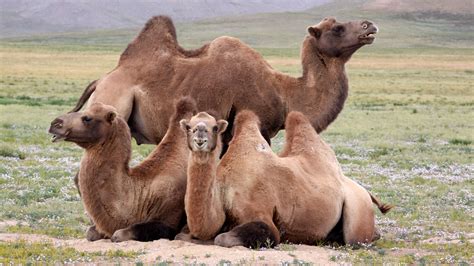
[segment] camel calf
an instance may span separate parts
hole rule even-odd
[[[190,119],[183,119],[180,123],[182,128],[187,134],[187,143],[191,152],[189,156],[187,189],[185,197],[185,207],[190,234],[192,238],[204,240],[215,238],[214,243],[221,246],[231,247],[240,245],[254,247],[268,243],[275,245],[282,241],[295,243],[314,244],[319,241],[337,242],[341,244],[369,243],[377,237],[374,213],[371,203],[375,202],[383,213],[387,212],[392,206],[382,204],[366,190],[343,174],[333,151],[318,135],[308,119],[301,112],[291,112],[286,120],[286,142],[283,150],[279,156],[273,153],[269,145],[260,132],[259,118],[252,111],[242,111],[236,116],[234,136],[226,153],[219,163],[219,156],[222,146],[221,135],[226,129],[228,123],[224,120],[218,120],[203,111]]]
[[[131,141],[130,130],[126,122],[116,114],[115,108],[96,102],[83,112],[75,112],[60,116],[52,122],[49,131],[53,136],[53,141],[63,139],[77,144],[86,150],[81,162],[79,174],[79,187],[85,209],[95,225],[88,230],[87,239],[93,241],[102,238],[109,238],[116,242],[128,240],[150,241],[161,238],[173,239],[183,222],[187,161],[189,152],[186,146],[186,134],[179,129],[179,120],[186,118],[190,118],[195,110],[195,102],[188,99],[182,99],[177,103],[175,112],[170,120],[167,132],[163,140],[143,162],[136,167],[128,168],[131,155]]]

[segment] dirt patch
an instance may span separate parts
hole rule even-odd
[[[327,248],[304,245],[287,245],[279,246],[280,250],[273,249],[257,250],[248,249],[243,247],[226,248],[217,246],[209,246],[199,245],[181,241],[158,240],[151,242],[146,242],[128,241],[120,243],[113,243],[108,240],[102,240],[94,242],[89,242],[84,239],[74,239],[66,240],[54,238],[42,235],[28,234],[15,234],[5,233],[0,235],[0,242],[13,242],[22,240],[32,243],[51,243],[57,247],[71,247],[79,251],[90,252],[106,252],[111,250],[133,251],[143,253],[136,258],[145,263],[160,261],[167,261],[175,263],[203,263],[214,265],[225,262],[244,264],[277,264],[299,262],[309,262],[322,265],[329,265],[336,264],[329,259],[332,257],[337,257],[341,252]]]

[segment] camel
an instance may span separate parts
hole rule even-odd
[[[98,103],[91,104],[85,111],[69,113],[61,116],[52,121],[49,131],[53,136],[54,141],[63,140],[75,143],[86,150],[81,161],[79,176],[79,189],[81,193],[84,206],[94,225],[87,230],[87,239],[93,241],[103,238],[110,238],[114,243],[127,240],[150,241],[161,238],[173,239],[183,224],[184,220],[184,199],[186,184],[186,176],[187,162],[189,152],[186,145],[186,134],[180,129],[179,121],[192,116],[196,109],[194,101],[187,99],[182,99],[176,105],[175,112],[170,120],[168,130],[163,140],[142,163],[132,168],[128,167],[131,156],[131,138],[130,131],[125,120],[118,115],[114,107]]]
[[[185,199],[185,206],[190,238],[205,240],[214,239],[215,244],[226,247],[238,246],[255,247],[266,245],[274,246],[283,241],[294,243],[313,244],[323,241],[334,243],[355,245],[371,242],[379,237],[375,227],[375,219],[372,203],[376,204],[382,213],[388,212],[393,206],[383,203],[355,182],[344,176],[333,151],[319,136],[314,129],[311,122],[301,112],[291,111],[286,120],[286,143],[280,155],[275,155],[261,133],[259,116],[248,110],[243,110],[236,116],[234,136],[227,151],[219,162],[219,155],[222,148],[222,135],[228,123],[224,120],[217,120],[209,114],[202,112],[189,119],[180,120],[181,127],[187,134],[187,143],[190,150],[188,165],[188,178]]]
[[[167,130],[169,118],[172,114],[172,105],[174,100],[185,95],[195,99],[199,110],[215,110],[219,116],[227,120],[229,124],[223,138],[225,150],[232,137],[233,120],[238,112],[245,109],[251,110],[259,117],[261,125],[260,130],[267,142],[283,128],[285,119],[289,111],[300,111],[306,115],[317,132],[323,131],[340,113],[348,94],[348,80],[345,70],[345,64],[358,49],[367,44],[372,43],[378,30],[374,23],[366,20],[342,23],[333,18],[326,18],[316,25],[308,27],[308,33],[303,42],[301,53],[303,71],[302,76],[297,78],[286,75],[272,68],[260,54],[236,38],[222,36],[195,50],[185,50],[178,43],[175,28],[171,19],[165,16],[158,16],[150,19],[139,34],[128,46],[121,56],[116,68],[87,87],[72,112],[78,112],[88,101],[88,105],[98,102],[114,106],[121,117],[127,121],[138,144],[146,143],[155,144],[159,143]]]

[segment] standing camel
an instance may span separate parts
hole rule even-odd
[[[223,136],[224,150],[232,137],[232,127],[235,116],[240,111],[246,109],[252,110],[259,118],[261,124],[260,131],[268,143],[284,125],[285,118],[290,111],[299,111],[306,115],[317,132],[324,130],[340,113],[348,94],[348,81],[344,66],[354,53],[361,47],[374,41],[377,28],[372,22],[365,20],[342,23],[333,18],[326,18],[316,25],[308,27],[308,34],[302,44],[301,56],[303,71],[302,76],[297,78],[286,75],[272,68],[259,53],[236,38],[228,37],[220,37],[196,50],[187,51],[178,44],[175,28],[170,18],[163,16],[151,18],[140,33],[128,46],[121,56],[116,68],[88,86],[73,111],[79,111],[88,99],[90,104],[98,102],[114,106],[121,117],[127,121],[138,144],[145,143],[159,143],[165,134],[172,111],[172,103],[184,95],[189,96],[196,101],[199,110],[215,110],[219,116],[230,122]]]
[[[215,237],[214,243],[221,246],[231,247],[241,245],[248,247],[255,247],[266,244],[275,245],[283,241],[295,243],[314,244],[321,240],[343,244],[369,243],[378,237],[375,228],[375,218],[372,203],[376,204],[382,213],[389,211],[392,206],[383,204],[362,187],[344,175],[333,151],[318,135],[307,118],[301,112],[291,112],[286,119],[286,143],[280,155],[274,154],[260,131],[259,117],[251,111],[246,110],[239,113],[236,118],[234,136],[227,151],[219,163],[219,157],[222,146],[221,136],[225,131],[228,124],[225,120],[218,120],[203,111],[189,120],[183,119],[180,123],[182,128],[187,134],[187,143],[190,150],[185,205],[190,237],[202,240],[208,240]],[[177,236],[183,240],[187,236]]]

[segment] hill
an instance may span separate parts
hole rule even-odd
[[[423,5],[419,5],[416,12],[400,11],[394,11],[387,6],[372,6],[378,1],[359,1],[337,0],[304,11],[275,13],[264,13],[234,16],[222,18],[212,18],[189,22],[177,22],[178,36],[180,43],[189,48],[199,46],[219,36],[226,35],[237,37],[252,46],[257,48],[290,49],[293,55],[297,54],[302,40],[306,32],[307,26],[317,23],[326,16],[336,16],[339,20],[370,19],[378,25],[380,30],[377,40],[372,49],[381,48],[419,48],[427,47],[470,48],[474,47],[474,19],[471,13],[458,14],[443,12],[428,11]],[[7,41],[25,45],[68,45],[93,46],[98,48],[122,50],[126,45],[139,31],[141,25],[127,29],[100,30],[55,34],[38,35],[29,37],[3,39]],[[449,10],[447,4],[445,10]]]
[[[43,33],[75,31],[122,28],[139,27],[150,17],[157,14],[167,14],[177,21],[191,21],[205,18],[269,12],[295,11],[304,10],[329,1],[330,0],[295,0],[291,1],[283,0],[163,0],[126,0],[114,1],[108,0],[104,1],[100,0],[44,0],[40,1],[18,0],[1,0],[0,5],[0,36],[16,36]]]

